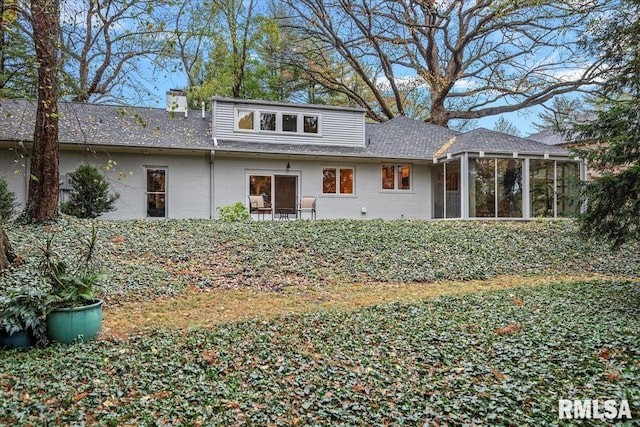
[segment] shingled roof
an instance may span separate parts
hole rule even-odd
[[[431,159],[434,153],[443,145],[461,133],[443,127],[402,116],[398,116],[386,123],[367,125],[365,139],[369,144],[369,154],[377,156],[391,156],[395,158],[414,159]]]
[[[60,102],[58,107],[60,115],[59,134],[59,144],[82,144],[106,146],[157,148],[212,149],[212,142],[210,126],[211,122],[210,117],[203,119],[200,111],[190,111],[187,117],[182,113],[171,113],[159,108],[137,107],[67,102]],[[36,102],[24,100],[0,100],[0,141],[11,141],[32,142],[36,110]]]
[[[398,116],[391,120],[383,123],[369,123],[365,125],[365,147],[327,145],[319,144],[297,144],[263,143],[223,140],[218,141],[217,151],[228,152],[247,152],[269,154],[282,154],[320,156],[356,157],[387,159],[422,160],[431,160],[433,153],[450,139],[461,133],[445,128],[402,116]]]
[[[563,147],[548,145],[536,141],[482,128],[478,128],[466,133],[457,135],[447,148],[447,149],[437,153],[439,157],[449,154],[457,154],[465,152],[478,152],[482,151],[486,153],[498,154],[503,153],[538,154],[569,155],[569,151]]]
[[[550,145],[481,128],[466,133],[462,133],[443,127],[401,116],[384,123],[365,124],[365,146],[346,146],[314,144],[259,143],[239,140],[218,140],[215,146],[211,131],[211,118],[208,112],[205,119],[198,110],[189,111],[187,116],[182,113],[171,113],[162,108],[136,107],[66,102],[59,102],[60,132],[59,140],[61,144],[141,148],[164,148],[194,150],[212,150],[229,153],[256,153],[260,154],[322,156],[412,160],[431,160],[434,156],[438,157],[466,152],[507,153],[568,155],[569,151],[562,147]],[[0,100],[0,142],[28,142],[32,140],[36,108],[35,102],[24,100]]]
[[[556,145],[565,144],[566,142],[562,136],[558,133],[553,130],[548,129],[540,132],[529,135],[527,138],[536,141],[549,145]]]

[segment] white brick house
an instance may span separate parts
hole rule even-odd
[[[102,216],[111,219],[156,218],[216,218],[216,208],[240,202],[249,205],[249,196],[261,194],[272,207],[269,217],[295,207],[301,196],[315,196],[317,201],[317,218],[413,218],[417,219],[462,218],[524,219],[571,215],[577,208],[573,195],[585,171],[584,163],[573,158],[566,149],[483,129],[462,133],[404,117],[380,124],[366,123],[363,109],[213,97],[208,111],[186,110],[182,95],[169,93],[167,109],[60,102],[60,149],[61,199],[69,195],[63,177],[84,161],[106,169],[105,174],[120,197],[116,210]],[[25,203],[29,178],[29,157],[36,103],[23,100],[1,100],[0,105],[0,170],[21,205]]]

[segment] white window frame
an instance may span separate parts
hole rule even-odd
[[[355,166],[342,166],[326,165],[321,168],[322,173],[321,176],[321,182],[322,196],[335,197],[352,197],[356,195],[356,170]],[[336,169],[336,193],[324,193],[324,169]],[[346,170],[348,169],[352,171],[352,193],[342,193],[340,190],[340,174],[341,170]]]
[[[252,109],[242,108],[236,108],[234,111],[234,129],[239,132],[256,132],[256,123],[259,127],[259,118],[256,121],[256,112],[258,116],[259,116],[259,112]],[[246,113],[253,113],[252,129],[245,129],[239,127],[240,113]]]
[[[257,132],[264,133],[273,133],[277,132],[280,125],[279,120],[279,115],[277,111],[263,110],[258,110],[254,112],[254,119],[255,121],[257,116],[257,128],[254,124],[254,128]],[[261,116],[264,114],[275,114],[275,130],[263,129],[261,127]]]
[[[381,163],[380,167],[381,174],[383,167],[388,166],[393,167],[394,174],[393,183],[393,188],[383,188],[382,183],[380,183],[381,191],[386,192],[399,192],[404,193],[413,191],[413,168],[411,164],[405,163]],[[402,167],[409,167],[409,189],[404,189],[398,188],[399,170]]]
[[[318,113],[309,113],[297,111],[281,111],[270,109],[258,109],[238,107],[234,109],[234,131],[243,133],[270,134],[297,136],[318,137],[322,136],[322,114]],[[261,129],[261,114],[276,114],[276,126],[275,130]],[[318,133],[304,132],[304,117],[316,117],[318,121]],[[289,115],[296,116],[296,132],[288,131],[283,131],[283,115]],[[253,113],[252,129],[244,129],[239,127],[240,113]]]

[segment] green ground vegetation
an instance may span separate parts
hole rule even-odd
[[[349,312],[326,312],[287,316],[271,321],[230,322],[213,329],[149,333],[122,339],[105,340],[67,347],[57,346],[27,352],[9,351],[0,353],[0,422],[12,425],[419,425],[555,425],[558,421],[558,399],[628,399],[634,418],[640,417],[640,283],[627,281],[580,282],[433,298],[422,302],[381,305]]]
[[[627,244],[616,252],[600,240],[581,240],[572,221],[494,222],[361,221],[220,222],[203,220],[170,220],[165,221],[98,221],[99,244],[98,253],[109,276],[103,295],[110,305],[133,300],[146,300],[160,296],[177,296],[191,285],[203,290],[220,289],[245,289],[279,291],[287,287],[305,285],[320,286],[339,283],[429,283],[445,280],[483,280],[505,275],[520,276],[595,274],[640,278],[640,243]],[[56,242],[68,244],[68,256],[76,256],[73,247],[79,236],[90,233],[91,221],[65,217],[57,223],[45,226],[8,224],[6,228],[16,250],[29,268],[30,260],[38,257],[40,246],[48,232],[56,234]],[[60,247],[60,255],[65,256],[65,247]]]
[[[130,312],[130,320],[155,301],[163,304],[182,303],[175,315],[193,305],[203,317],[223,303],[233,313],[229,295],[285,301],[295,306],[296,298],[321,300],[332,293],[366,301],[357,308],[317,306],[317,310],[267,316],[240,316],[204,326],[147,328],[127,335],[105,334],[97,341],[65,347],[60,345],[26,351],[0,351],[0,425],[557,425],[559,399],[628,399],[635,422],[640,416],[640,252],[636,244],[627,244],[614,253],[603,242],[579,240],[571,221],[518,223],[389,221],[322,221],[226,223],[210,221],[99,222],[100,254],[110,277],[103,290],[108,306]],[[27,271],[42,236],[52,232],[73,251],[74,237],[90,228],[92,222],[67,218],[47,226],[9,224],[8,231]],[[446,286],[447,281],[462,284],[462,294],[436,296],[415,290]],[[397,303],[371,297],[385,292],[407,296]],[[513,278],[507,288],[478,288]]]

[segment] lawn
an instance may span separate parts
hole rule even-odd
[[[107,333],[96,342],[66,347],[56,345],[32,351],[0,351],[0,424],[17,425],[424,425],[543,425],[558,424],[558,399],[628,399],[635,422],[640,416],[640,249],[632,244],[613,254],[602,242],[577,240],[572,222],[497,223],[397,221],[332,221],[230,224],[210,221],[100,222],[101,251],[110,279],[104,290],[107,307],[105,325],[122,333],[129,312],[129,334]],[[28,267],[45,233],[56,233],[63,253],[90,224],[69,219],[48,227],[10,225],[7,232]],[[185,318],[196,318],[195,322],[177,322]],[[156,328],[150,313],[158,314]],[[109,314],[121,320],[110,324]]]

